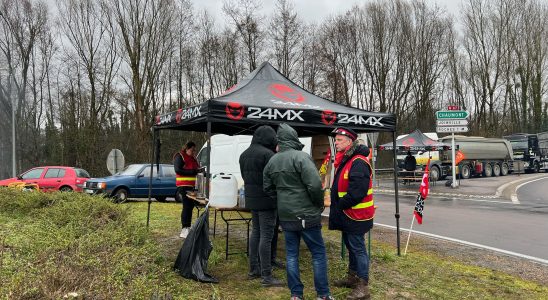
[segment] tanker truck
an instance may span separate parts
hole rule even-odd
[[[456,162],[457,168],[456,173],[463,179],[467,179],[473,176],[478,176],[483,175],[484,177],[497,176],[504,176],[513,170],[513,154],[512,147],[509,141],[505,139],[496,138],[474,137],[455,135],[455,147],[458,152]],[[451,151],[443,150],[441,154],[442,167],[449,169],[448,174],[451,174]],[[441,142],[451,144],[451,136],[447,136],[440,139]]]
[[[523,165],[526,172],[530,172],[537,173],[541,170],[548,172],[548,132],[536,134],[518,133],[513,134],[503,137],[511,143],[513,151],[514,159],[518,161],[523,161]]]

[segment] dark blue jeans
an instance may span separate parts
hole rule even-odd
[[[365,245],[364,234],[353,234],[342,232],[342,237],[345,244],[348,250],[349,256],[349,270],[357,272],[358,277],[367,281],[368,281],[369,269],[369,259],[367,251]]]
[[[275,209],[270,210],[252,210],[252,230],[249,245],[250,273],[259,274],[263,277],[271,276],[272,265],[271,264],[271,246],[275,228],[277,213]]]
[[[304,287],[300,279],[299,260],[299,249],[301,236],[305,242],[312,255],[312,259],[314,276],[314,284],[318,297],[326,296],[330,294],[328,283],[326,250],[321,232],[321,226],[301,230],[299,231],[284,231],[286,247],[286,267],[288,286],[291,291],[291,295],[302,297]]]

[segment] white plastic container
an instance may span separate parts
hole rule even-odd
[[[231,174],[220,173],[213,176],[211,180],[209,202],[210,206],[220,208],[231,208],[237,206],[238,192],[238,185],[237,180],[235,176]]]

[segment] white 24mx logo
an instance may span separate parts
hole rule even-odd
[[[338,123],[341,124],[350,124],[350,123],[362,125],[379,126],[384,127],[384,126],[380,121],[384,118],[382,117],[374,117],[372,116],[365,119],[363,116],[359,115],[337,114]]]
[[[248,109],[249,115],[248,113],[247,118],[254,119],[267,119],[272,120],[285,119],[289,121],[292,121],[296,119],[304,122],[304,119],[300,116],[303,111],[286,110],[283,112],[275,108],[269,108],[263,109],[256,107],[249,107]]]

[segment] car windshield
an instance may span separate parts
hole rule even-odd
[[[117,175],[137,175],[140,171],[142,167],[142,165],[134,164],[127,166],[124,170],[116,174]]]
[[[76,173],[76,177],[81,178],[90,178],[90,177],[89,173],[85,170],[84,169],[80,169],[76,168],[77,169],[74,169]]]

